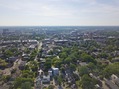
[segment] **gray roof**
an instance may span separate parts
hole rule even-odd
[[[116,84],[112,83],[109,79],[108,81],[107,79],[106,84],[110,89],[119,89],[119,88]]]
[[[119,87],[119,78],[115,80],[115,84]]]

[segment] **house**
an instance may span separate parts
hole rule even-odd
[[[48,73],[50,77],[53,76],[52,70],[49,70]]]
[[[10,57],[5,60],[11,63],[15,62],[18,58],[19,57]]]
[[[35,45],[31,45],[27,48],[29,48],[29,50],[35,50],[36,46]]]
[[[87,39],[82,40],[85,42],[91,41],[91,39],[87,38]]]
[[[38,72],[40,77],[44,75],[42,74],[44,74],[42,70],[40,69]]]
[[[54,44],[57,45],[62,46],[68,44],[68,40],[54,40]]]
[[[19,66],[20,71],[21,70],[24,70],[26,63],[26,61],[22,61]]]
[[[58,89],[63,89],[63,87],[62,86],[58,86]]]
[[[59,68],[52,68],[52,71],[54,76],[59,75]]]
[[[85,62],[80,62],[79,65],[82,66],[86,66],[89,65]]]
[[[4,58],[4,56],[1,52],[0,54],[0,58]]]
[[[104,79],[105,80],[105,84],[111,89],[119,89],[119,87],[110,80]]]
[[[24,54],[23,52],[22,56],[22,60],[25,60],[23,61],[28,60],[29,60],[30,56],[29,54]]]
[[[76,84],[72,84],[71,87],[71,89],[77,89]]]
[[[115,83],[119,88],[119,79],[118,77],[115,81]]]
[[[34,44],[38,45],[40,43],[36,40],[29,40],[27,41],[31,44],[33,44],[36,45]]]
[[[105,41],[107,37],[105,36],[93,36],[93,40],[97,41],[98,42],[104,42]]]
[[[44,58],[40,58],[40,62],[43,63],[47,62],[46,61]]]
[[[110,61],[114,63],[115,62],[119,62],[119,58],[118,57],[111,60],[113,61]]]
[[[35,83],[35,89],[42,89],[42,81],[40,77],[37,77]]]
[[[44,75],[42,79],[42,83],[46,84],[44,83],[50,83],[50,76],[49,75],[47,76]]]
[[[119,79],[116,75],[112,74],[111,76],[111,80],[119,87]]]

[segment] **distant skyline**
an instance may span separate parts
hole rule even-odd
[[[119,0],[0,0],[0,26],[71,26],[69,25],[74,26],[119,26]]]

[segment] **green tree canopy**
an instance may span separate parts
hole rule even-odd
[[[23,87],[25,86],[21,84],[28,82],[32,85],[33,85],[33,79],[29,78],[25,78],[20,77],[16,78],[16,80],[14,82],[14,87],[15,89],[20,88],[23,86]]]
[[[96,60],[91,56],[85,53],[81,54],[81,57],[82,61],[89,62],[97,63],[96,62]]]
[[[90,76],[86,74],[84,76],[83,74],[81,81],[81,85],[83,89],[94,89],[95,82],[94,82],[92,78],[88,77]]]
[[[24,82],[26,83],[22,83],[21,88],[22,89],[32,89],[31,83],[29,82]]]
[[[104,77],[108,77],[108,78],[113,74],[118,75],[119,77],[119,63],[115,63],[108,65],[103,71],[103,73]]]
[[[79,73],[82,77],[84,74],[88,74],[89,72],[89,70],[87,66],[83,66],[79,68]]]

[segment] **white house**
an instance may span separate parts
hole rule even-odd
[[[53,73],[54,77],[55,75],[59,75],[59,68],[52,68]]]
[[[49,76],[53,76],[52,70],[49,70],[48,72]]]

